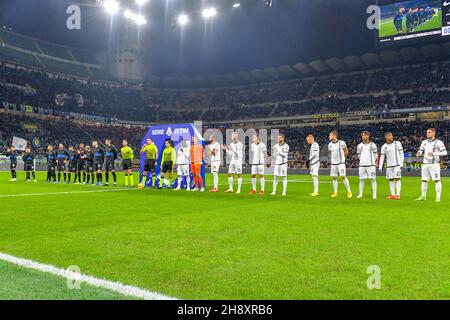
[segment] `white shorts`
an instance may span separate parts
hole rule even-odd
[[[394,167],[386,168],[386,178],[390,180],[395,179],[401,179],[402,171],[401,167],[400,166],[396,166]]]
[[[275,164],[274,169],[274,176],[285,177],[287,176],[287,171],[288,167],[287,163],[283,164]]]
[[[429,181],[430,179],[434,181],[440,181],[441,179],[440,169],[440,165],[439,163],[436,163],[432,164],[424,164],[421,171],[422,173],[422,180],[425,181]]]
[[[179,164],[177,167],[177,172],[179,176],[183,176],[187,177],[189,174],[189,165],[187,164]]]
[[[310,174],[313,176],[319,176],[320,163],[317,163],[313,165],[310,168]]]
[[[264,175],[264,165],[252,165],[251,168],[251,174],[254,175]]]
[[[372,166],[368,167],[359,167],[359,178],[362,179],[375,179],[376,177],[376,168],[375,166]]]
[[[230,163],[228,173],[231,174],[242,174],[242,162],[238,162],[234,161]]]
[[[337,177],[341,176],[342,177],[346,176],[346,168],[345,164],[340,164],[338,165],[331,165],[331,169],[330,174],[331,177]]]
[[[212,162],[210,166],[211,168],[211,173],[218,173],[219,171],[220,165],[220,161],[214,161],[216,162]]]

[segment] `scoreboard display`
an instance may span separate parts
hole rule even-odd
[[[450,40],[450,0],[413,0],[401,1],[379,0],[378,5],[380,9],[380,17],[377,41],[380,46],[388,46],[400,44],[404,44],[416,41],[434,41],[440,39],[446,39]]]

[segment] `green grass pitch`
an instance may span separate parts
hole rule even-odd
[[[106,187],[44,184],[44,175],[39,173],[39,183],[24,183],[22,171],[17,182],[9,182],[9,172],[0,174],[0,252],[64,268],[77,265],[82,273],[146,289],[182,299],[450,299],[450,209],[450,179],[443,179],[443,198],[440,204],[434,203],[434,185],[430,184],[428,202],[414,202],[420,192],[420,178],[403,178],[402,201],[384,200],[389,188],[384,177],[379,177],[379,200],[372,201],[370,184],[366,184],[365,199],[345,198],[344,187],[340,184],[340,199],[329,198],[332,188],[329,177],[321,176],[321,197],[310,199],[311,185],[308,176],[290,176],[287,197],[267,195],[263,197],[248,195],[251,186],[246,175],[242,194],[195,194],[187,191],[125,189],[119,186],[115,192],[96,192]],[[66,290],[64,279],[0,262],[0,298],[73,299],[109,299],[124,298],[113,293],[83,285],[80,291]],[[381,273],[381,289],[367,289],[367,268],[373,265],[379,266]],[[357,177],[351,177],[352,190],[357,194]],[[221,175],[221,191],[225,191],[226,177]],[[271,192],[271,177],[267,177],[267,190]]]
[[[442,10],[439,8],[438,15],[434,17],[430,20],[414,29],[414,32],[417,32],[429,30],[438,29],[442,27]],[[397,31],[395,27],[393,21],[393,17],[388,19],[382,19],[379,32],[379,37],[382,38],[397,35]],[[403,19],[403,30],[406,30],[406,19]]]

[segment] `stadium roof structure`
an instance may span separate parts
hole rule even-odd
[[[347,56],[343,58],[333,57],[326,60],[314,60],[308,63],[299,62],[293,65],[283,65],[279,67],[270,67],[263,69],[255,69],[248,71],[242,71],[235,73],[226,73],[222,75],[170,76],[161,76],[153,75],[148,77],[147,81],[150,86],[161,88],[202,88],[215,87],[238,86],[267,82],[287,80],[303,77],[310,77],[331,74],[366,70],[371,68],[390,67],[406,64],[410,64],[436,61],[450,58],[450,42],[446,42],[441,44],[427,44],[421,47],[408,47],[384,50],[379,52],[369,52],[360,56],[354,55]]]
[[[341,73],[361,71],[374,68],[389,67],[450,59],[450,42],[428,44],[418,47],[402,47],[375,52],[370,52],[360,55],[352,55],[341,58],[334,57],[324,60],[316,59],[310,62],[301,62],[291,65],[282,65],[278,67],[271,67],[241,71],[234,73],[203,75],[148,75],[145,81],[149,87],[173,89],[183,89],[240,86],[301,78],[336,74]],[[14,61],[20,64],[44,69],[49,71],[82,77],[108,81],[120,81],[110,75],[105,68],[94,62],[94,54],[73,48],[54,44],[0,29],[0,43],[4,43],[0,48],[0,59],[6,61]]]

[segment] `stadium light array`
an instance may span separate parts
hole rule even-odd
[[[203,18],[207,19],[213,17],[217,14],[217,10],[215,8],[211,7],[212,8],[207,8],[202,11],[202,14]]]
[[[136,0],[136,4],[139,6],[141,6],[145,5],[148,1],[149,0]]]
[[[147,22],[144,16],[140,14],[135,13],[127,9],[127,10],[124,11],[124,14],[125,18],[129,19],[136,23],[138,25],[143,25],[147,23]]]
[[[233,8],[237,8],[240,7],[240,3],[239,2],[235,2],[233,5]]]
[[[110,14],[110,15],[114,15],[118,13],[120,9],[120,5],[119,4],[116,0],[104,0],[103,2],[103,6],[106,12]]]
[[[188,23],[189,21],[189,19],[187,15],[185,14],[180,14],[178,17],[177,21],[179,25],[183,25],[182,26]]]

